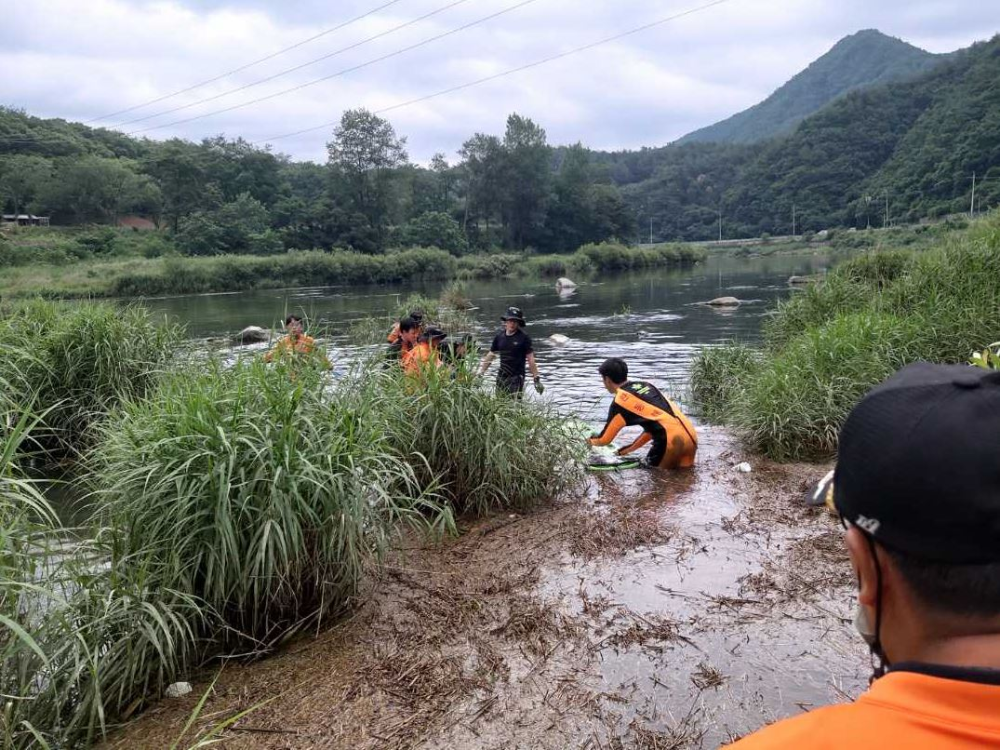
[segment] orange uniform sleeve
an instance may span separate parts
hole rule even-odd
[[[639,449],[651,441],[652,437],[649,432],[643,431],[637,439],[633,443],[626,447],[621,449],[618,451],[619,455],[627,455]]]
[[[602,431],[597,437],[593,437],[588,440],[591,446],[602,446],[609,445],[623,428],[627,426],[625,421],[621,414],[615,413],[609,419]]]

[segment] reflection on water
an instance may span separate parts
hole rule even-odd
[[[557,291],[554,280],[525,279],[466,282],[466,291],[484,327],[478,332],[484,345],[490,340],[507,305],[516,303],[524,309],[546,387],[545,400],[586,419],[601,420],[608,400],[595,373],[598,364],[611,355],[627,359],[632,376],[653,381],[682,402],[691,359],[698,347],[734,338],[755,342],[759,337],[763,318],[776,301],[789,295],[788,277],[820,272],[830,264],[826,257],[789,255],[764,258],[739,258],[716,256],[693,268],[598,276],[571,290]],[[248,325],[276,326],[290,312],[304,313],[314,323],[333,332],[326,344],[334,361],[348,359],[353,350],[343,334],[352,320],[386,313],[413,292],[436,296],[445,284],[419,283],[387,287],[330,287],[167,298],[147,301],[154,312],[165,313],[185,322],[192,337],[228,336]],[[720,296],[737,296],[746,303],[733,310],[709,307],[697,304]],[[571,339],[561,346],[546,341],[554,333]]]

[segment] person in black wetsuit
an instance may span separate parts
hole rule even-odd
[[[523,330],[525,322],[522,310],[516,307],[508,307],[506,314],[500,318],[504,323],[504,329],[496,335],[480,369],[480,375],[485,375],[496,355],[500,355],[500,364],[496,384],[498,393],[510,395],[516,398],[522,398],[527,367],[531,370],[536,391],[540,394],[544,392],[534,353],[531,339]]]

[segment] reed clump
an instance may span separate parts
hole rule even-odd
[[[739,346],[702,350],[694,366],[693,390],[711,416],[734,426],[751,448],[779,459],[824,458],[836,452],[838,432],[848,412],[865,392],[901,366],[917,360],[951,363],[968,362],[971,352],[996,339],[1000,323],[1000,216],[993,215],[948,238],[930,250],[877,252],[857,257],[835,268],[825,280],[779,306],[765,330],[765,348],[752,355]]]
[[[163,321],[153,321],[144,308],[134,305],[119,306],[107,303],[86,303],[68,304],[43,300],[32,300],[0,308],[0,381],[6,382],[11,390],[22,393],[36,393],[35,409],[45,413],[45,433],[31,436],[55,454],[77,454],[94,439],[94,426],[122,401],[143,396],[152,388],[161,372],[169,365],[182,336],[182,327]],[[0,423],[10,419],[0,414]]]
[[[390,370],[368,380],[365,390],[376,403],[380,427],[393,451],[412,465],[421,484],[436,484],[440,496],[459,514],[485,515],[496,511],[525,510],[555,495],[580,476],[576,467],[582,463],[583,442],[559,427],[563,421],[543,407],[496,395],[469,374],[469,369],[460,367],[456,378],[448,367],[426,372],[418,381]]]

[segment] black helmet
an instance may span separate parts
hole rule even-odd
[[[439,328],[434,326],[432,326],[427,328],[419,338],[420,341],[434,341],[439,342],[444,340],[447,336],[446,332]]]
[[[507,311],[505,315],[501,316],[501,320],[505,322],[509,320],[513,320],[517,322],[522,326],[526,325],[521,308],[512,306],[507,308]]]
[[[422,323],[424,316],[424,312],[421,310],[414,310],[410,312],[409,317],[416,321],[418,324]]]

